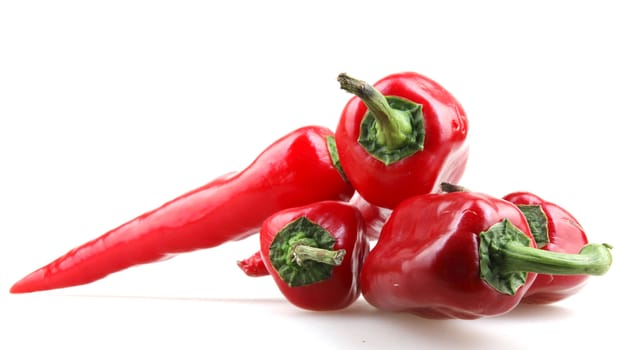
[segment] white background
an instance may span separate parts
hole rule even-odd
[[[470,119],[471,156],[462,185],[498,196],[517,190],[529,190],[570,210],[587,230],[591,241],[621,245],[619,226],[619,100],[620,96],[619,11],[613,1],[451,1],[316,1],[304,3],[266,0],[217,2],[191,1],[3,1],[0,6],[0,349],[62,348],[67,349],[154,348],[194,349],[218,347],[382,349],[440,348],[515,349],[589,345],[594,342],[618,345],[618,268],[615,264],[607,275],[591,279],[581,293],[555,305],[519,308],[504,316],[473,321],[430,321],[410,315],[377,312],[361,299],[346,310],[329,313],[305,312],[288,304],[269,278],[247,279],[234,263],[256,250],[256,236],[241,242],[178,256],[165,262],[132,268],[85,286],[25,295],[9,295],[10,284],[66,251],[225,172],[242,169],[278,136],[308,123],[335,127],[342,108],[350,96],[339,88],[335,78],[342,71],[372,83],[390,73],[413,69],[441,83],[461,101]]]

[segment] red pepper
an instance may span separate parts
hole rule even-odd
[[[364,298],[371,304],[383,310],[410,312],[426,318],[451,318],[474,319],[479,317],[500,315],[508,312],[518,305],[539,273],[572,274],[603,274],[608,270],[612,259],[608,246],[591,244],[584,247],[579,254],[565,254],[549,252],[537,248],[525,216],[513,203],[484,194],[472,192],[452,192],[416,196],[404,201],[396,207],[384,226],[376,245],[366,258],[361,274],[361,287]]]
[[[554,203],[549,202],[532,193],[521,191],[508,194],[502,198],[513,203],[525,214],[538,248],[554,252],[577,254],[583,247],[589,243],[585,231],[574,216],[565,209]],[[522,303],[543,304],[559,301],[577,293],[586,283],[589,276],[585,274],[581,275],[561,275],[539,274],[522,299]],[[442,188],[446,192],[467,191],[465,187],[443,183]]]
[[[267,148],[243,171],[214,180],[126,223],[70,251],[49,264],[33,272],[12,286],[11,293],[22,293],[74,286],[89,283],[134,265],[155,262],[179,253],[217,246],[226,242],[240,240],[258,232],[263,220],[278,210],[329,199],[348,200],[353,194],[353,189],[338,170],[338,160],[332,132],[327,127],[309,126],[297,129],[277,140]]]
[[[380,234],[382,228],[385,222],[389,217],[392,210],[387,208],[383,208],[370,203],[357,192],[356,191],[350,201],[350,203],[359,209],[362,214],[364,220],[366,236],[369,240],[377,240]]]
[[[238,267],[248,276],[253,277],[258,277],[267,276],[270,274],[262,258],[260,249],[249,257],[244,259],[237,262]]]
[[[370,248],[364,234],[364,226],[361,214],[355,207],[341,201],[323,201],[300,207],[286,209],[275,214],[266,220],[261,227],[260,236],[261,256],[270,274],[274,279],[279,289],[289,302],[300,308],[317,311],[342,309],[352,304],[361,295],[358,280],[360,267]]]
[[[382,227],[390,214],[391,210],[385,208],[381,208],[369,203],[357,193],[354,194],[349,203],[358,209],[362,215],[365,228],[365,235],[368,240],[376,240],[379,236]],[[265,266],[260,254],[260,250],[254,253],[254,254],[247,258],[237,262],[238,267],[247,275],[251,277],[260,277],[269,275],[269,272]]]
[[[517,205],[524,213],[528,220],[538,247],[545,250],[563,253],[579,253],[583,246],[589,243],[585,231],[572,214],[556,204],[546,201],[530,192],[514,192],[502,197]],[[522,301],[526,303],[534,303],[539,304],[555,302],[566,298],[578,292],[587,282],[588,275],[559,275],[539,274],[533,284],[526,293]]]
[[[441,182],[457,182],[465,171],[469,150],[466,140],[468,131],[468,120],[460,103],[445,89],[433,80],[414,72],[405,72],[387,76],[377,82],[374,86],[342,74],[337,77],[343,89],[356,95],[346,105],[341,115],[335,134],[343,170],[355,189],[370,203],[386,208],[393,208],[401,201],[414,195],[436,192]]]

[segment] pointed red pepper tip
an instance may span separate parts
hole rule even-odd
[[[10,293],[15,294],[27,293],[41,290],[46,289],[41,287],[39,282],[44,280],[40,275],[42,274],[38,271],[35,271],[15,283],[10,289]]]

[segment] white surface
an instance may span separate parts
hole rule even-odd
[[[549,307],[521,307],[502,317],[472,321],[430,321],[412,316],[376,312],[362,300],[342,312],[314,313],[295,309],[284,300],[270,279],[248,279],[239,272],[234,261],[255,251],[256,238],[178,257],[164,262],[132,268],[90,285],[28,295],[10,295],[7,291],[13,282],[79,244],[225,172],[241,169],[276,137],[304,124],[335,126],[342,107],[349,98],[334,79],[342,71],[371,82],[396,71],[414,70],[434,78],[455,94],[467,111],[471,124],[471,157],[462,185],[500,196],[514,190],[530,190],[571,210],[586,228],[592,241],[621,245],[617,222],[621,189],[612,183],[621,177],[619,170],[618,103],[621,59],[617,45],[621,27],[613,1],[522,1],[510,6],[496,2],[386,1],[371,6],[357,2],[311,2],[237,1],[205,3],[198,1],[19,2],[0,4],[0,269],[0,349],[112,349],[165,347],[179,349],[243,346],[309,349],[323,345],[333,348],[391,349],[432,348],[516,349],[587,345],[595,340],[612,348],[619,343],[615,319],[621,311],[618,300],[619,270],[615,264],[607,276],[592,279],[580,294]]]

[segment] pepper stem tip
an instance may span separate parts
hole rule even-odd
[[[301,266],[304,262],[309,260],[318,262],[323,263],[328,265],[337,266],[342,264],[346,251],[343,249],[335,250],[331,250],[319,248],[301,244],[298,244],[293,250],[293,259],[297,264]]]

